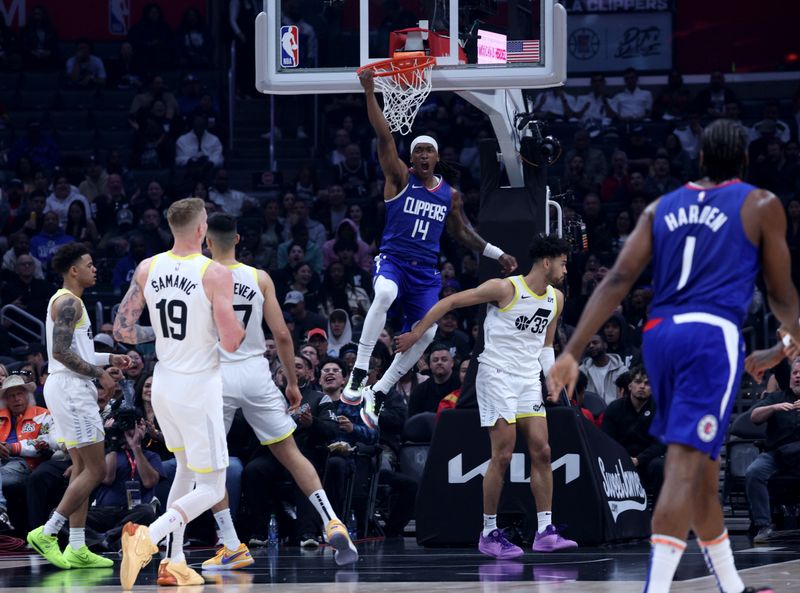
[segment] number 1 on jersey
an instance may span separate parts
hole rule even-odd
[[[412,231],[412,238],[417,238],[417,234],[418,232],[422,241],[426,240],[430,225],[430,221],[423,220],[418,217],[415,221],[414,227]]]
[[[694,252],[696,244],[696,237],[692,236],[688,236],[685,243],[682,260],[681,276],[680,277],[677,288],[679,291],[685,287],[688,282],[691,272]]]

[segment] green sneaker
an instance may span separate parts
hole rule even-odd
[[[43,532],[44,526],[41,526],[27,533],[27,542],[32,548],[52,564],[63,569],[70,569],[71,565],[64,557],[59,547],[58,540],[56,536],[47,535]]]
[[[80,549],[76,550],[69,544],[63,552],[63,557],[69,564],[72,569],[89,568],[106,568],[113,567],[113,560],[96,554],[90,551],[85,544]]]

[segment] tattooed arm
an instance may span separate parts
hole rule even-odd
[[[115,383],[108,373],[101,368],[81,358],[76,352],[71,349],[75,325],[82,315],[82,307],[78,299],[70,295],[63,295],[55,301],[53,314],[54,325],[52,338],[53,342],[53,358],[75,373],[99,380],[102,386],[108,389],[113,388]]]
[[[463,245],[471,250],[483,253],[487,245],[487,241],[480,237],[468,221],[463,211],[461,194],[457,191],[453,190],[452,195],[451,210],[446,221],[446,227],[451,236]],[[517,267],[517,263],[514,257],[504,253],[497,258],[502,268],[504,274],[508,274],[514,271]]]
[[[142,261],[136,269],[129,289],[119,307],[114,323],[113,334],[116,341],[128,344],[136,344],[146,342],[151,342],[155,340],[155,331],[150,327],[144,327],[136,324],[143,311],[146,304],[142,288],[146,280],[151,258]]]

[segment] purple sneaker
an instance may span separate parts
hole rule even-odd
[[[484,536],[481,532],[478,549],[484,554],[502,560],[516,558],[524,554],[523,550],[509,541],[499,529],[495,529],[488,536]]]
[[[536,534],[533,545],[533,551],[538,552],[549,552],[577,548],[578,544],[574,541],[566,539],[559,534],[555,526],[551,524],[547,526],[544,532]]]

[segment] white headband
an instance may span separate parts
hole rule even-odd
[[[430,136],[426,135],[422,135],[415,138],[411,144],[410,151],[412,154],[416,145],[422,143],[431,144],[438,153],[438,144],[434,138]]]

